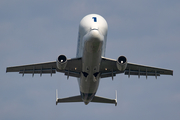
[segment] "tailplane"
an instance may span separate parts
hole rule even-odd
[[[94,96],[94,97],[91,102],[104,103],[116,104],[114,105],[117,106],[117,90],[116,92],[116,99],[110,99],[97,96]]]
[[[83,102],[81,96],[79,95],[71,97],[63,98],[58,98],[58,90],[56,90],[56,105],[59,103],[74,102]]]
[[[56,106],[58,103],[62,103],[75,102],[83,102],[81,95],[74,96],[65,98],[58,98],[58,90],[56,90]],[[96,96],[95,95],[91,102],[104,103],[116,104],[114,105],[117,106],[117,90],[116,92],[116,99],[110,99],[102,97]],[[85,102],[86,106],[88,103],[86,104]]]

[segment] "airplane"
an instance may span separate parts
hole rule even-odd
[[[40,74],[41,77],[43,73],[44,74],[50,74],[51,76],[57,72],[64,73],[67,77],[68,80],[69,76],[76,77],[78,82],[80,91],[80,95],[75,96],[66,98],[58,98],[58,92],[56,89],[56,106],[58,103],[79,102],[84,102],[86,106],[89,102],[106,103],[113,104],[117,105],[117,90],[116,93],[116,98],[112,99],[96,96],[96,93],[98,89],[100,78],[112,77],[112,81],[115,75],[123,73],[129,77],[132,75],[137,75],[140,79],[140,76],[146,76],[154,76],[157,80],[157,76],[164,75],[173,75],[173,70],[164,69],[136,64],[127,62],[127,58],[124,56],[118,56],[117,60],[108,58],[105,57],[105,51],[106,47],[107,35],[108,25],[105,19],[101,16],[97,14],[89,14],[84,17],[80,22],[79,27],[76,58],[67,59],[66,55],[59,55],[56,61],[43,63],[26,65],[10,67],[6,67],[6,72],[18,72],[24,76],[24,74],[32,74],[33,77],[35,73],[36,74]]]

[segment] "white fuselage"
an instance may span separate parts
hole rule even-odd
[[[78,79],[80,90],[81,95],[84,102],[87,104],[90,102],[95,95],[99,85],[99,79],[100,74],[99,72],[101,61],[102,56],[106,55],[105,54],[106,43],[107,35],[107,31],[108,27],[107,23],[105,19],[99,15],[95,14],[91,14],[86,16],[81,20],[79,27],[79,34],[78,39],[77,52],[76,57],[82,57],[82,68],[81,77],[79,78]]]

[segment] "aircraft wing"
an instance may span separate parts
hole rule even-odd
[[[66,68],[63,70],[59,70],[56,66],[56,61],[52,62],[48,62],[44,63],[34,64],[18,66],[11,67],[7,67],[6,72],[18,72],[24,76],[24,74],[32,74],[34,77],[34,74],[41,74],[39,75],[46,74],[51,74],[51,76],[57,72],[55,71],[60,72],[62,72],[63,73],[69,77],[69,76],[76,77],[80,77],[81,67],[82,69],[81,65],[82,61],[81,63],[81,58],[74,58],[72,59],[68,59],[67,62]]]
[[[129,77],[131,76],[129,75],[137,75],[138,77],[142,76],[146,76],[147,79],[147,76],[155,76],[157,79],[157,76],[164,75],[173,75],[173,71],[171,70],[165,69],[154,67],[147,66],[130,63],[127,63],[127,67],[126,67],[125,71],[119,71],[116,65],[116,60],[103,57],[101,63],[100,71],[101,75],[101,78],[110,77],[116,76],[116,74],[123,73]]]

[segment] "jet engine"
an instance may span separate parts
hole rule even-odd
[[[65,55],[62,55],[58,56],[56,63],[58,69],[62,70],[65,69],[65,68],[67,64],[67,59]]]
[[[116,64],[118,69],[118,70],[123,71],[126,69],[127,65],[127,60],[125,56],[122,56],[118,57]]]

